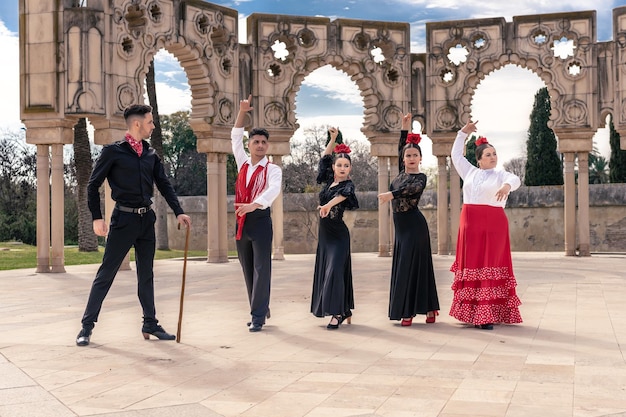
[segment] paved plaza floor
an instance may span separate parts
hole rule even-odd
[[[523,325],[497,325],[493,331],[479,330],[463,324],[449,316],[452,256],[433,256],[442,311],[435,324],[425,324],[423,315],[409,328],[387,319],[389,280],[391,260],[369,253],[352,254],[356,305],[352,323],[332,332],[326,329],[327,319],[316,318],[309,313],[314,255],[287,255],[284,261],[273,261],[271,317],[261,333],[250,333],[245,324],[249,317],[243,279],[237,259],[221,264],[209,264],[197,258],[188,260],[181,342],[144,340],[141,334],[141,312],[136,295],[135,271],[120,271],[108,296],[88,347],[76,347],[75,340],[90,286],[98,265],[68,266],[64,274],[37,274],[32,270],[0,271],[0,417],[23,417],[107,416],[114,417],[286,417],[533,416],[626,416],[626,254],[600,254],[584,258],[566,257],[561,253],[513,253]],[[166,330],[175,334],[178,319],[183,260],[156,261],[155,270],[158,318]]]

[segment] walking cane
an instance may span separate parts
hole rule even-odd
[[[176,341],[178,343],[180,343],[181,331],[182,319],[184,298],[185,288],[186,272],[187,262],[187,258],[189,242],[190,229],[188,225],[186,227],[186,232],[184,252],[184,260],[182,278],[181,290],[180,299],[179,314],[177,330]],[[180,222],[177,227],[180,231]]]

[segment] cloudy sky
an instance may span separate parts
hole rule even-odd
[[[594,0],[571,0],[567,2],[555,2],[544,0],[440,0],[436,1],[414,0],[313,0],[305,1],[283,0],[241,0],[237,1],[212,1],[212,3],[236,9],[240,16],[240,39],[244,39],[246,17],[255,12],[309,16],[408,22],[411,26],[411,53],[425,53],[425,22],[491,17],[503,17],[509,22],[513,16],[533,14],[590,10],[597,10],[597,37],[599,41],[612,40],[612,8],[626,5],[626,1]],[[472,118],[479,121],[479,133],[488,137],[497,147],[501,163],[523,154],[530,113],[535,93],[543,85],[537,76],[526,70],[510,66],[493,73],[483,80],[476,91],[472,104]],[[322,68],[308,75],[297,97],[297,118],[301,128],[296,134],[296,139],[302,135],[303,128],[315,125],[338,125],[347,140],[365,140],[360,132],[363,110],[362,100],[356,87],[345,74],[330,68]],[[5,65],[0,66],[0,84],[4,98],[0,103],[0,129],[20,129],[19,115],[18,0],[5,0],[0,3],[0,48],[5,58]],[[190,94],[184,74],[178,62],[168,53],[160,53],[156,59],[157,89],[160,111],[165,114],[190,108]],[[597,148],[608,157],[608,133],[603,128],[595,137]],[[430,154],[430,140],[423,141],[424,163],[431,166],[437,164]]]

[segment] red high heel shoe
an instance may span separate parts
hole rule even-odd
[[[427,312],[426,323],[435,323],[436,319],[436,316],[439,315],[438,311],[437,310],[433,311]]]
[[[411,326],[413,318],[412,317],[410,318],[403,318],[401,321],[401,326]]]

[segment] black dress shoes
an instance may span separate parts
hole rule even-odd
[[[252,332],[258,332],[262,330],[263,325],[261,324],[255,323],[251,323],[249,326],[249,331]]]
[[[489,323],[486,324],[478,325],[473,326],[476,328],[479,328],[483,330],[492,330],[494,329],[493,324]]]
[[[79,346],[85,346],[89,345],[90,342],[91,330],[84,328],[82,328],[77,337],[76,341],[76,345]]]
[[[159,325],[150,325],[146,326],[145,323],[142,328],[142,332],[144,339],[148,340],[151,334],[161,340],[175,340],[176,336],[168,333]]]
[[[271,317],[271,313],[269,307],[268,310],[266,314],[266,319],[272,318]],[[248,321],[246,324],[247,327],[250,327],[252,323],[252,321]],[[253,331],[257,331],[259,330],[255,330]]]

